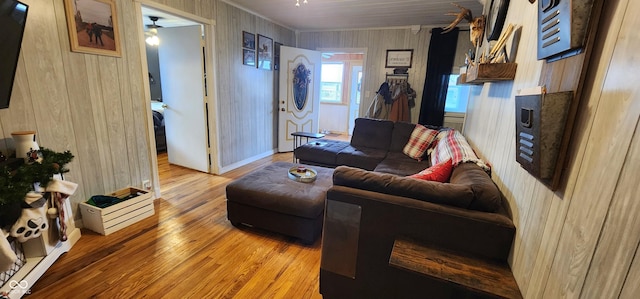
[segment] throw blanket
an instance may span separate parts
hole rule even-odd
[[[453,129],[444,129],[436,136],[437,142],[433,151],[431,154],[431,165],[435,165],[447,161],[450,157],[454,167],[462,163],[472,162],[483,168],[488,174],[490,171],[490,167],[483,161],[477,157],[477,156],[462,134],[458,131]]]

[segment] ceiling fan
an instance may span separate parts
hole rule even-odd
[[[154,23],[146,25],[146,26],[149,30],[144,34],[148,36],[145,40],[148,44],[152,46],[156,46],[159,45],[159,39],[157,35],[157,28],[161,28],[164,27],[156,24],[156,21],[160,20],[159,19],[159,17],[155,16],[149,16],[149,19]]]
[[[160,18],[161,17],[153,16],[149,16],[149,19],[154,23],[152,24],[148,24],[145,26],[149,29],[154,29],[160,28],[164,27],[156,24],[156,23]]]

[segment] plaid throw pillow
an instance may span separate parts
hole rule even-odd
[[[403,149],[403,153],[410,157],[419,161],[421,161],[426,151],[436,138],[438,131],[427,128],[419,124],[417,124],[412,132],[408,142]]]

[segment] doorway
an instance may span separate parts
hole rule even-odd
[[[155,136],[156,141],[151,143],[152,170],[154,191],[159,197],[158,158],[157,153],[166,150],[169,163],[186,167],[209,173],[218,173],[216,112],[215,103],[215,75],[211,73],[207,77],[207,70],[213,70],[213,21],[196,16],[150,1],[142,0],[137,8],[140,25],[143,29],[141,35],[141,50],[144,76],[148,84],[145,91],[145,102],[148,107],[150,135]],[[149,44],[153,36],[159,43]],[[162,137],[166,138],[164,145]]]
[[[364,65],[366,49],[322,49],[322,69],[321,90],[319,114],[320,132],[334,137],[339,136],[351,136],[355,123],[355,119],[360,116],[360,105],[362,98],[361,88],[364,75]]]

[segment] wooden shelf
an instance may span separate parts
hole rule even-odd
[[[498,298],[523,298],[508,264],[489,261],[431,248],[407,239],[398,239],[394,243],[389,262],[391,266],[428,277],[448,282],[468,291],[473,294]]]
[[[514,80],[516,72],[517,67],[517,63],[482,63],[477,65],[469,65],[467,71],[465,84],[480,84],[488,82],[507,81]]]

